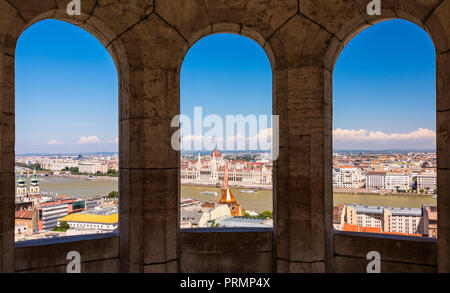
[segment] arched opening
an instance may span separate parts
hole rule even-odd
[[[191,48],[185,57],[181,72],[181,112],[180,123],[181,149],[180,184],[181,197],[180,228],[223,228],[244,227],[273,228],[273,182],[272,175],[274,151],[272,147],[272,74],[270,61],[261,46],[249,38],[232,34],[216,34],[201,39]]]
[[[118,78],[115,65],[110,55],[99,41],[89,33],[78,27],[58,20],[43,20],[29,27],[21,36],[17,43],[15,59],[16,67],[15,113],[16,121],[15,167],[16,179],[15,220],[16,231],[23,231],[15,237],[16,242],[41,240],[47,238],[117,233],[118,228]]]
[[[336,64],[333,77],[333,180],[334,198],[333,223],[334,230],[437,238],[437,169],[436,146],[436,83],[435,50],[431,40],[425,31],[413,23],[402,20],[389,20],[377,24],[361,32],[345,47]]]

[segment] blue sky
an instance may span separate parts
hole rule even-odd
[[[436,120],[435,51],[433,43],[425,31],[413,23],[402,20],[392,20],[382,22],[363,31],[354,38],[344,49],[335,66],[333,83],[334,95],[334,114],[333,129],[335,129],[334,142],[334,148],[341,149],[387,149],[402,148],[431,149],[435,148],[435,139],[433,135],[436,129]]]
[[[48,20],[37,23],[24,32],[18,43],[16,53],[16,153],[117,151],[118,123],[118,96],[117,73],[113,61],[100,42],[84,30],[69,24],[54,20]],[[434,147],[435,115],[435,57],[433,44],[426,33],[419,27],[406,21],[393,20],[380,23],[358,34],[345,48],[336,65],[334,73],[334,147],[338,149],[377,149],[410,148],[429,149]],[[270,115],[272,111],[272,74],[269,61],[264,51],[256,42],[241,36],[225,34],[219,34],[204,38],[194,45],[186,55],[181,72],[181,113],[193,117],[194,106],[203,106],[203,117],[209,114],[223,115]]]
[[[251,142],[258,143],[258,134],[265,134],[265,130],[271,128],[272,102],[272,74],[270,61],[261,46],[249,38],[232,34],[217,34],[201,39],[191,48],[185,58],[182,66],[180,83],[181,89],[181,113],[191,119],[191,136],[187,133],[182,134],[185,144],[182,150],[210,150],[215,148],[216,142],[219,149],[226,150],[259,149],[268,150],[260,146],[252,147],[248,145],[242,148],[238,147],[237,142],[246,143],[246,137],[254,138]],[[223,131],[214,136],[209,147],[205,145],[201,148],[195,146],[195,138],[212,137],[207,133],[212,127],[204,127],[203,131],[194,132],[194,107],[201,107],[203,120],[208,115],[219,115],[223,120]],[[267,121],[261,121],[262,125],[256,124],[253,133],[249,131],[243,132],[236,129],[233,136],[226,135],[226,115],[243,116],[254,115],[259,124],[259,115],[266,115]],[[237,144],[232,148],[226,147],[227,139],[232,140]]]
[[[82,29],[67,23],[55,20],[46,20],[33,25],[24,32],[18,42],[16,50],[16,153],[35,153],[109,151],[117,151],[117,145],[114,141],[118,136],[118,81],[115,65],[109,54],[100,42],[94,37]]]

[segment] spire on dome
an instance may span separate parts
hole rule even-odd
[[[224,178],[223,185],[222,189],[224,190],[228,188],[228,163],[226,163],[224,173]]]
[[[21,187],[25,187],[26,185],[26,181],[23,174],[23,171],[21,171],[19,177],[17,181],[18,182],[18,186]]]
[[[220,201],[218,202],[223,203],[237,203],[237,202],[230,189],[229,187],[228,189],[228,164],[225,165],[224,178],[222,190],[222,197]]]
[[[220,158],[222,157],[222,153],[218,150],[217,151],[217,146],[212,153],[212,157],[215,158]]]
[[[201,158],[200,153],[198,153],[198,157],[196,165],[196,167],[198,170],[201,169]]]
[[[38,181],[39,181],[37,177],[36,170],[37,169],[34,169],[32,178],[31,179],[31,185],[38,185]]]

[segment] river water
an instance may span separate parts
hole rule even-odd
[[[57,193],[60,195],[65,195],[70,197],[87,198],[98,196],[104,196],[113,191],[118,191],[118,181],[99,177],[93,180],[88,180],[77,178],[43,177],[40,181],[41,192]],[[339,193],[334,195],[334,205],[343,204],[362,204],[376,206],[420,208],[422,204],[433,205],[437,205],[437,200],[430,196],[418,195],[389,195],[367,194],[343,194]],[[241,205],[244,210],[260,212],[273,210],[272,190],[260,190],[253,194],[241,193],[242,188],[231,188],[232,192],[236,199]],[[196,199],[201,202],[210,201],[219,201],[221,196],[221,189],[214,187],[186,186],[182,186],[181,191],[181,197]],[[218,196],[208,195],[201,195],[200,192],[208,191],[217,192]]]
[[[437,199],[435,199],[429,195],[418,195],[414,194],[406,195],[390,195],[368,194],[343,194],[339,193],[334,195],[334,205],[343,204],[360,204],[372,206],[393,207],[420,208],[422,204],[431,205],[437,205]]]
[[[39,179],[39,183],[41,192],[46,193],[57,193],[60,195],[65,195],[69,197],[84,198],[89,198],[99,196],[106,196],[109,192],[114,191],[118,191],[118,180],[112,180],[112,178],[105,179],[101,177],[96,178],[92,180],[89,180],[77,178],[55,177],[44,177]]]
[[[258,213],[265,211],[273,211],[272,198],[272,190],[260,190],[255,193],[241,193],[240,191],[245,188],[231,188],[232,193],[243,209],[247,211],[254,211]],[[181,191],[181,198],[187,198],[196,199],[201,202],[212,201],[219,201],[221,198],[221,188],[210,187],[188,186],[182,186]],[[211,195],[201,195],[200,193],[205,191],[217,192],[217,196]]]

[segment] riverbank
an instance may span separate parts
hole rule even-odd
[[[230,184],[231,183],[228,184],[230,188],[234,188],[238,189],[239,188],[246,189],[265,190],[272,190],[274,186],[270,185],[242,185]],[[182,181],[181,186],[203,187],[208,187],[217,188],[221,188],[222,185],[220,184],[208,184],[190,183],[183,182]]]
[[[407,192],[402,193],[390,191],[379,191],[381,190],[374,191],[370,190],[364,191],[364,189],[333,189],[333,193],[336,194],[348,194],[365,195],[370,194],[374,195],[387,196],[405,196],[412,195],[416,196],[433,197],[437,197],[437,195],[435,194],[419,193],[405,193]]]
[[[408,194],[371,194],[367,193],[363,194],[356,194],[334,193],[333,198],[334,207],[341,204],[353,204],[373,206],[387,207],[420,208],[424,205],[437,205],[437,199],[432,197],[428,195]]]
[[[249,211],[253,211],[259,213],[266,211],[273,212],[273,199],[272,190],[258,190],[253,193],[243,193],[240,191],[246,188],[236,188],[230,187],[231,191],[236,199],[244,210]],[[209,186],[202,186],[184,185],[184,183],[181,187],[181,198],[185,199],[189,198],[198,200],[202,203],[211,201],[218,202],[222,196],[221,187]],[[210,194],[201,194],[205,192],[210,192]]]
[[[62,178],[80,179],[91,180],[101,180],[118,181],[119,177],[110,176],[106,176],[88,175],[84,175],[64,174],[57,174],[59,175],[55,175],[43,176],[43,178],[53,178],[51,177]]]

